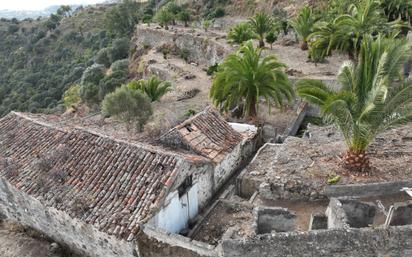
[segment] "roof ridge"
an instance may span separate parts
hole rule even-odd
[[[78,131],[91,134],[105,139],[111,140],[115,142],[131,146],[137,147],[145,151],[151,151],[162,154],[173,156],[184,159],[185,161],[194,162],[210,162],[209,160],[202,156],[198,154],[186,154],[175,151],[170,150],[161,148],[157,146],[152,145],[139,142],[131,142],[121,139],[116,138],[112,136],[106,135],[98,132],[78,125],[74,126],[63,125],[57,126],[50,123],[44,122],[23,113],[19,112],[12,111],[10,113],[41,126],[67,133]]]

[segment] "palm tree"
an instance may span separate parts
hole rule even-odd
[[[169,29],[168,25],[173,21],[174,17],[173,13],[170,12],[167,8],[163,7],[156,13],[155,18],[159,23],[159,24],[167,30]]]
[[[231,28],[228,34],[228,37],[229,41],[235,43],[240,44],[244,42],[254,38],[256,36],[255,35],[249,23],[243,22],[238,24]]]
[[[367,149],[369,145],[379,133],[402,124],[412,121],[412,79],[398,81],[403,65],[410,57],[409,44],[405,39],[386,39],[379,35],[375,40],[372,36],[367,36],[362,41],[357,63],[348,62],[343,65],[337,78],[341,86],[341,90],[332,90],[320,81],[312,80],[302,80],[297,83],[297,92],[302,98],[315,105],[319,106],[323,117],[337,126],[342,133],[348,148],[344,156],[344,165],[352,171],[367,171],[370,167]]]
[[[308,36],[313,32],[313,28],[316,21],[316,20],[313,13],[311,8],[308,6],[304,6],[299,12],[298,16],[295,19],[291,21],[291,26],[293,27],[297,34],[301,43],[301,49],[303,50],[307,50],[308,48]]]
[[[397,21],[388,23],[386,18],[383,14],[379,2],[375,0],[364,0],[357,4],[350,4],[348,12],[349,13],[340,15],[330,22],[321,22],[315,25],[315,31],[308,38],[311,50],[323,53],[323,56],[318,57],[321,59],[331,54],[334,49],[342,52],[346,52],[352,60],[357,56],[363,38],[368,35],[376,35],[380,34],[389,35],[396,35],[403,25]]]
[[[245,115],[253,118],[257,116],[258,101],[261,97],[265,98],[269,108],[272,101],[279,106],[283,105],[284,99],[291,100],[294,94],[291,84],[283,70],[286,66],[279,62],[274,55],[263,57],[261,48],[253,48],[252,41],[248,41],[235,53],[229,54],[221,65],[219,65],[218,70],[215,75],[210,93],[210,96],[214,104],[220,107],[224,111],[228,111],[231,107],[243,105],[243,112]]]
[[[188,22],[190,21],[191,17],[189,11],[185,9],[183,9],[183,10],[179,12],[177,17],[178,17],[179,20],[183,22],[185,27],[188,27]]]
[[[132,89],[139,90],[146,94],[150,99],[152,102],[157,101],[164,95],[168,92],[170,91],[171,83],[167,81],[162,81],[155,76],[153,75],[146,80],[133,81],[128,84],[128,87]]]
[[[252,27],[252,28],[258,37],[259,41],[259,47],[264,47],[265,45],[264,41],[266,34],[273,30],[274,24],[274,22],[272,18],[267,14],[263,12],[258,12],[254,17],[249,19],[249,22]]]
[[[381,0],[381,6],[383,9],[386,16],[387,16],[390,21],[394,21],[400,18],[404,21],[406,21],[410,23],[412,18],[412,0]]]

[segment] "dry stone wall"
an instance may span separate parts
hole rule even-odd
[[[172,29],[168,30],[152,27],[148,27],[145,25],[137,25],[135,32],[134,42],[138,48],[149,46],[156,48],[163,45],[173,45],[181,50],[185,49],[189,51],[189,60],[203,66],[210,66],[221,62],[227,53],[231,52],[233,50],[227,45],[216,41],[215,39],[197,31],[191,31],[188,29]]]
[[[357,229],[320,230],[305,232],[276,233],[259,236],[248,239],[232,239],[228,238],[224,239],[220,247],[220,256],[229,257],[312,257],[374,257],[378,256],[403,257],[412,256],[412,226],[407,226],[391,227],[387,229],[380,228],[374,229],[367,228]]]

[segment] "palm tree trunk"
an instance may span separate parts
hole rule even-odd
[[[308,50],[308,43],[306,41],[302,41],[300,48],[301,46],[301,50],[306,51],[304,50]]]
[[[256,118],[257,116],[256,104],[256,100],[257,99],[253,98],[250,103],[249,106],[249,114],[248,114],[250,118]]]
[[[369,170],[370,168],[370,162],[368,154],[364,150],[362,151],[357,151],[349,149],[344,156],[344,163],[345,167],[351,171],[358,172],[364,172]]]
[[[262,48],[266,45],[265,44],[262,36],[259,41],[259,47]]]

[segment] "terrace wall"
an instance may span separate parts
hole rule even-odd
[[[368,228],[354,229],[319,230],[307,232],[298,232],[267,234],[248,239],[236,239],[224,238],[220,247],[219,252],[219,256],[230,257],[292,257],[375,257],[382,257],[386,256],[395,257],[403,257],[412,256],[412,226],[389,227],[388,229],[379,228],[373,229]]]

